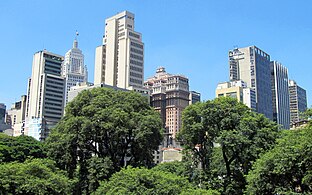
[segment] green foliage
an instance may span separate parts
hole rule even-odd
[[[155,112],[149,105],[146,97],[134,92],[115,91],[111,89],[101,88],[95,88],[95,89],[83,91],[71,102],[66,106],[66,115],[51,132],[47,140],[48,156],[55,160],[60,167],[68,172],[70,178],[73,178],[78,167],[78,171],[79,185],[76,189],[88,194],[96,187],[99,179],[106,179],[114,172],[118,171],[123,167],[128,165],[135,166],[151,166],[153,160],[152,156],[152,152],[157,149],[162,139],[162,125],[159,113]],[[97,165],[93,162],[103,161],[103,167]],[[92,156],[98,157],[96,160]]]
[[[259,159],[256,162],[253,166],[253,170],[247,176],[248,185],[246,190],[247,194],[293,194],[297,193],[310,194],[312,193],[312,144],[312,127],[308,127],[303,129],[288,131],[283,131],[283,137],[279,139],[277,145],[271,150],[266,153]]]
[[[183,162],[179,161],[167,162],[161,163],[156,166],[152,168],[152,170],[166,172],[174,174],[178,176],[184,177],[188,179],[193,185],[197,185],[197,183],[195,181],[200,179],[201,174],[201,170],[194,166],[191,161],[188,161],[184,160]]]
[[[149,170],[145,168],[137,168],[127,167],[129,168],[123,169],[119,172],[115,173],[108,181],[101,183],[101,186],[97,190],[95,194],[158,194],[166,194],[170,195],[181,194],[207,194],[211,195],[218,194],[217,192],[210,190],[195,189],[188,181],[186,178],[178,176],[174,174],[166,172],[159,171],[151,169]]]
[[[16,161],[20,162],[24,162],[27,158],[42,158],[46,157],[46,155],[42,143],[29,136],[21,136],[15,137],[9,136],[3,133],[0,133],[0,163]]]
[[[277,125],[262,115],[253,112],[243,104],[232,98],[224,97],[190,106],[184,110],[182,119],[183,125],[178,137],[185,146],[186,151],[192,154],[194,163],[200,165],[206,175],[205,181],[207,187],[211,187],[219,190],[225,194],[241,194],[245,186],[246,182],[244,176],[251,168],[253,162],[258,158],[260,154],[272,148],[278,133]]]
[[[71,193],[73,181],[68,179],[63,171],[61,171],[56,167],[54,162],[50,160],[42,159],[34,159],[32,160],[27,160],[23,163],[17,163],[17,162],[2,164],[0,166],[0,194],[64,194],[69,194]]]

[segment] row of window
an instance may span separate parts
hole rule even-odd
[[[143,45],[140,44],[135,42],[131,42],[131,46],[137,47],[138,48],[143,49]]]
[[[130,32],[129,31],[129,35],[138,39],[140,39],[140,35]]]
[[[136,65],[141,66],[142,68],[143,64],[144,63],[134,60],[130,59],[130,63]]]
[[[142,81],[137,79],[130,78],[130,82],[137,83],[138,84],[142,84]]]
[[[130,51],[138,54],[143,55],[143,51],[138,49],[132,48],[131,47]]]
[[[130,70],[138,71],[139,72],[143,72],[143,69],[138,67],[132,66],[130,66]]]
[[[141,56],[136,55],[134,54],[130,54],[130,57],[135,59],[143,61],[143,57]]]
[[[130,76],[133,76],[139,78],[143,78],[142,74],[137,73],[133,72],[130,72]]]

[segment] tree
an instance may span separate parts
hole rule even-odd
[[[9,136],[3,133],[0,133],[0,163],[3,162],[10,162],[14,161],[23,162],[28,158],[45,158],[46,156],[43,144],[32,137],[28,136],[21,136],[15,137]]]
[[[248,183],[246,193],[249,194],[293,194],[297,193],[304,194],[312,194],[312,141],[312,126],[303,129],[288,131],[290,130],[284,130],[282,138],[278,139],[277,144],[274,148],[263,155],[253,164],[253,170],[248,173],[247,180]]]
[[[48,150],[48,155],[57,162],[58,166],[65,170],[69,173],[69,177],[72,179],[78,166],[79,187],[82,192],[88,194],[98,186],[98,182],[89,183],[90,172],[93,178],[102,179],[106,179],[114,172],[119,171],[122,167],[130,165],[135,166],[151,166],[152,162],[152,152],[157,149],[162,139],[162,126],[160,116],[154,109],[149,106],[147,98],[135,92],[113,91],[115,90],[104,88],[95,88],[95,89],[83,91],[71,102],[66,106],[66,115],[51,132],[47,140]],[[104,174],[99,178],[93,174],[99,173],[97,170],[90,170],[90,161],[94,156],[98,158],[96,161],[100,161],[105,158],[104,167],[110,169],[105,171],[107,175]],[[98,168],[103,170],[103,167],[93,166],[96,169]],[[94,187],[90,190],[90,185]]]
[[[54,162],[50,160],[44,159],[34,159],[32,160],[27,160],[23,163],[19,163],[15,162],[10,163],[0,164],[0,194],[51,194],[70,194],[72,190],[72,185],[74,181],[69,179],[65,176],[65,172],[61,171],[56,167]]]
[[[250,169],[253,161],[257,159],[259,155],[273,147],[277,134],[278,129],[276,124],[267,119],[263,115],[252,112],[249,108],[235,99],[226,97],[222,97],[209,101],[192,105],[185,109],[182,116],[182,129],[178,136],[185,146],[186,151],[188,151],[193,155],[195,164],[197,162],[210,178],[206,179],[208,186],[219,190],[226,194],[241,194],[246,182],[244,176]]]
[[[174,174],[166,172],[159,171],[151,169],[151,170],[144,168],[137,168],[127,167],[126,169],[122,169],[121,171],[116,173],[107,181],[102,182],[100,187],[97,190],[95,194],[169,194],[173,195],[178,194],[202,194],[213,195],[218,194],[216,191],[199,189],[195,188],[190,184],[186,178],[178,176]]]

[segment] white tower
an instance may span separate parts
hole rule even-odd
[[[77,36],[80,35],[76,31],[76,36],[74,41],[73,43],[73,47],[65,54],[65,58],[62,67],[62,74],[66,79],[66,85],[65,100],[65,107],[68,101],[68,92],[72,86],[75,86],[79,81],[79,83],[83,82],[87,82],[87,69],[85,65],[84,64],[84,56],[78,46]]]
[[[142,42],[142,35],[139,33],[134,31],[134,14],[127,11],[124,11],[105,20],[105,34],[103,37],[103,44],[96,48],[95,67],[94,84],[98,84],[103,83],[111,86],[115,86],[120,88],[139,87],[143,87],[144,71],[144,45]]]

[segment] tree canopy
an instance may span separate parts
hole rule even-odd
[[[0,163],[17,161],[19,162],[23,162],[28,158],[42,158],[46,157],[46,155],[43,144],[32,137],[28,136],[21,136],[15,137],[9,136],[3,133],[0,133]]]
[[[181,194],[193,194],[216,195],[220,193],[212,190],[205,190],[196,188],[189,183],[187,179],[168,172],[164,172],[151,169],[141,168],[136,168],[128,167],[125,169],[120,170],[122,171],[115,173],[107,182],[102,182],[100,187],[97,190],[95,194],[140,194],[144,195],[157,194],[166,194],[170,195]]]
[[[248,185],[246,190],[247,194],[293,194],[297,193],[308,194],[312,194],[312,141],[312,126],[303,129],[293,130],[289,131],[285,130],[282,137],[278,141],[277,145],[271,150],[260,157],[253,166],[253,170],[247,176]]]
[[[66,108],[66,115],[51,132],[47,140],[48,150],[48,155],[57,162],[58,166],[67,171],[72,179],[78,166],[79,168],[79,186],[88,193],[96,188],[98,184],[94,183],[90,188],[89,178],[92,171],[93,177],[99,180],[107,179],[112,173],[118,171],[123,167],[128,165],[135,166],[151,166],[153,161],[152,152],[157,149],[162,139],[162,126],[160,116],[154,109],[150,107],[147,98],[135,92],[116,91],[111,89],[103,88],[93,88],[95,89],[82,91],[73,101],[69,102]],[[95,162],[102,161],[103,167],[93,166],[93,171],[90,170],[89,163],[92,158]],[[101,176],[93,175],[98,173],[97,169],[102,170]]]
[[[278,130],[277,125],[262,115],[253,112],[246,106],[235,99],[227,97],[223,97],[192,105],[186,108],[183,113],[182,124],[182,130],[177,136],[185,146],[186,152],[188,151],[192,154],[194,163],[200,165],[207,175],[206,181],[208,186],[221,191],[226,194],[241,194],[246,182],[244,177],[250,169],[254,161],[258,158],[260,154],[272,148],[276,139]]]
[[[64,171],[60,171],[55,165],[53,161],[45,159],[34,159],[30,160],[26,160],[24,163],[18,163],[16,162],[0,164],[0,194],[21,194],[25,195],[30,194],[69,194],[72,192],[72,188],[74,181],[67,178]]]

